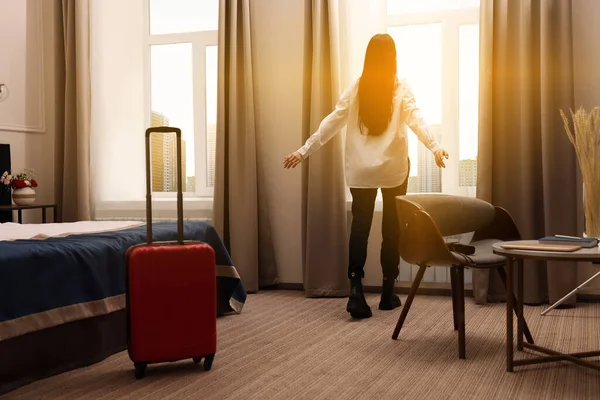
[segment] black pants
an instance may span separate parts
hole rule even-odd
[[[364,267],[367,256],[368,239],[371,227],[374,210],[377,188],[360,189],[351,187],[352,201],[352,215],[353,215],[349,245],[349,258],[348,277],[364,277]],[[392,188],[381,188],[383,200],[382,233],[382,240],[380,258],[383,276],[390,279],[396,279],[399,273],[399,266],[400,258],[398,250],[398,245],[400,233],[395,202],[395,197],[406,194],[408,182],[408,176],[402,185]]]

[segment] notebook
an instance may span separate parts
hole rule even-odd
[[[506,249],[525,250],[544,251],[571,252],[576,251],[581,249],[581,246],[577,245],[550,244],[535,243],[529,244],[504,244],[500,246]]]
[[[598,245],[598,238],[590,238],[576,237],[560,235],[555,235],[553,236],[549,236],[539,239],[539,243],[544,244],[567,245],[575,245],[579,246],[583,248],[592,248]]]

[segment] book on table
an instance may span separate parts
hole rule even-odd
[[[507,249],[520,250],[524,250],[554,252],[573,252],[581,249],[581,246],[577,245],[554,244],[532,243],[509,243],[507,244],[502,244],[501,247]]]
[[[590,248],[594,247],[598,245],[598,238],[574,237],[572,236],[558,235],[544,237],[539,239],[539,243],[543,244],[566,245],[575,245],[579,246],[583,248]]]

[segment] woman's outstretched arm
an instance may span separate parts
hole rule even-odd
[[[405,83],[404,92],[402,98],[402,109],[404,117],[404,121],[417,136],[420,141],[435,155],[436,163],[439,167],[445,167],[443,160],[444,158],[448,159],[448,154],[445,150],[441,148],[439,144],[431,134],[428,126],[424,119],[421,115],[420,110],[417,106],[413,93],[409,86]]]
[[[283,162],[285,168],[293,168],[325,144],[340,131],[347,124],[350,101],[357,85],[353,85],[345,91],[340,98],[337,103],[334,110],[322,120],[316,132],[312,134],[301,148],[287,156]]]

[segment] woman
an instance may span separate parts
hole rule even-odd
[[[432,136],[417,107],[411,90],[405,81],[397,79],[396,62],[396,46],[389,34],[376,34],[370,41],[367,47],[362,75],[342,95],[333,112],[322,121],[318,129],[301,148],[287,156],[283,162],[285,168],[293,168],[322,146],[343,128],[347,127],[345,146],[346,182],[352,194],[352,213],[353,217],[349,245],[349,259],[348,276],[351,282],[351,286],[347,310],[354,318],[367,318],[373,315],[364,297],[362,283],[367,252],[367,244],[372,221],[377,190],[381,188],[383,199],[382,243],[380,259],[383,275],[382,291],[379,306],[379,310],[392,310],[402,305],[399,297],[393,293],[394,283],[398,275],[400,258],[398,251],[399,229],[394,197],[406,194],[410,164],[408,157],[408,141],[404,124],[405,122],[428,149],[434,153],[438,167],[445,167],[443,159],[448,157],[447,151],[443,150]]]

